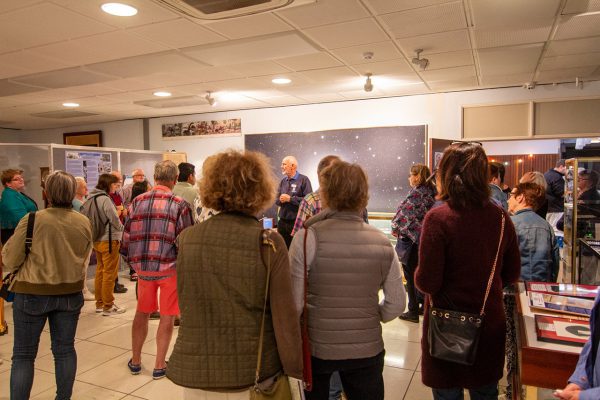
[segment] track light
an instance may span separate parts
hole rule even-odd
[[[412,59],[412,63],[419,66],[422,71],[423,71],[427,68],[429,64],[429,60],[426,58],[420,58],[420,55],[422,51],[423,53],[423,49],[417,49],[415,50],[416,56]]]
[[[206,96],[205,97],[205,98],[210,106],[214,106],[213,107],[217,105],[216,99],[215,98],[211,96],[212,92],[208,91]]]
[[[366,76],[367,77],[366,81],[364,85],[364,90],[367,92],[371,92],[373,89],[373,85],[371,79],[372,74],[371,73],[367,73]]]

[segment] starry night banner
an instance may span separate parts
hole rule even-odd
[[[245,148],[249,150],[260,151],[269,157],[278,177],[283,177],[280,166],[283,158],[288,155],[296,156],[298,163],[298,171],[309,177],[314,191],[318,188],[316,169],[319,161],[326,155],[333,154],[340,156],[343,160],[361,165],[368,175],[370,198],[368,208],[369,212],[395,212],[398,203],[409,191],[408,177],[410,166],[416,163],[425,163],[426,125],[417,126],[387,127],[335,130],[325,131],[245,135]],[[273,211],[264,214],[272,217]]]

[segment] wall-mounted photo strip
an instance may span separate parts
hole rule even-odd
[[[163,139],[167,139],[196,136],[199,137],[222,136],[236,136],[241,135],[241,119],[229,119],[225,120],[198,121],[178,123],[162,124],[162,135]]]

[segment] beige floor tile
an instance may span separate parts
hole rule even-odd
[[[144,345],[142,351],[143,353],[155,356],[157,352],[156,345],[156,339],[152,339],[144,343]],[[178,334],[178,330],[176,327],[173,332],[172,338],[167,352],[167,356],[166,359],[168,360],[171,353],[172,353]]]
[[[34,379],[32,388],[30,394],[32,397],[49,389],[55,386],[55,378],[54,374],[39,370],[36,369],[34,372]],[[0,399],[8,399],[10,394],[10,371],[6,371],[0,374]]]
[[[400,320],[398,318],[383,325],[383,334],[384,340],[391,339],[401,339],[409,341],[414,342],[420,343],[421,339],[422,331],[422,323],[418,324]]]
[[[88,339],[92,337],[108,331],[114,328],[127,323],[127,321],[103,316],[95,313],[91,314],[81,313],[76,333],[76,338],[83,339]]]
[[[150,400],[175,399],[181,399],[183,396],[183,387],[176,385],[170,380],[166,378],[158,380],[153,380],[130,394]]]
[[[75,348],[78,356],[77,375],[81,374],[110,360],[121,355],[129,352],[130,351],[116,347],[85,341],[81,341],[75,344]],[[52,354],[36,359],[36,367],[47,372],[54,373],[54,360]],[[93,354],[93,357],[89,356]]]
[[[132,375],[127,367],[127,363],[131,356],[128,352],[111,360],[78,376],[77,380],[96,385],[102,387],[111,389],[115,391],[126,393],[131,393],[148,383],[152,380],[151,374],[152,368],[148,369],[142,363],[142,373],[139,375]]]
[[[3,361],[1,365],[0,366],[0,373],[2,373],[6,371],[10,371],[11,367],[11,363],[12,364],[9,358],[11,357],[7,356],[6,355],[6,359],[3,358]]]
[[[421,357],[421,352],[420,343],[410,342],[405,340],[391,339],[385,340],[385,348],[386,352],[385,359],[385,365],[393,367],[411,370],[415,370]]]
[[[122,398],[122,400],[133,400],[144,399],[142,398],[130,395],[127,396]]]
[[[385,366],[384,368],[383,375],[385,388],[386,398],[391,399],[402,399],[410,384],[414,373],[414,371]]]
[[[88,341],[119,347],[127,350],[131,350],[131,336],[132,322],[125,322],[127,323],[117,326],[117,327],[88,339]],[[156,335],[157,326],[149,325],[148,334],[146,341],[147,342],[154,339]],[[112,317],[100,317],[106,319]]]
[[[405,396],[403,400],[425,400],[432,399],[431,389],[423,384],[420,372],[415,372],[407,391]]]
[[[82,382],[76,380],[74,384],[72,398],[79,400],[117,400],[122,398],[127,394],[114,391],[101,387]],[[56,394],[55,387],[54,387],[31,398],[33,400],[53,400]]]
[[[14,341],[12,325],[10,325],[9,334],[0,337],[0,356],[4,359],[9,359],[12,357],[12,353]],[[52,353],[50,345],[51,343],[50,333],[46,331],[42,331],[40,337],[37,358],[39,358]]]

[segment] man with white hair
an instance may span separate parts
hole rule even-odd
[[[85,201],[88,193],[87,183],[83,177],[79,176],[75,178],[77,185],[75,197],[72,202],[74,211],[80,212],[81,207]]]
[[[299,205],[303,198],[312,191],[311,183],[308,177],[297,172],[298,163],[295,157],[291,156],[287,156],[282,160],[281,169],[284,177],[280,182],[276,199],[276,204],[279,206],[277,230],[283,237],[289,249],[292,239],[291,233],[298,213]]]
[[[133,183],[128,184],[124,186],[121,190],[121,196],[122,196],[125,208],[128,208],[131,203],[132,192],[133,184],[137,182],[143,182],[146,178],[144,171],[139,168],[135,168],[132,172]]]

